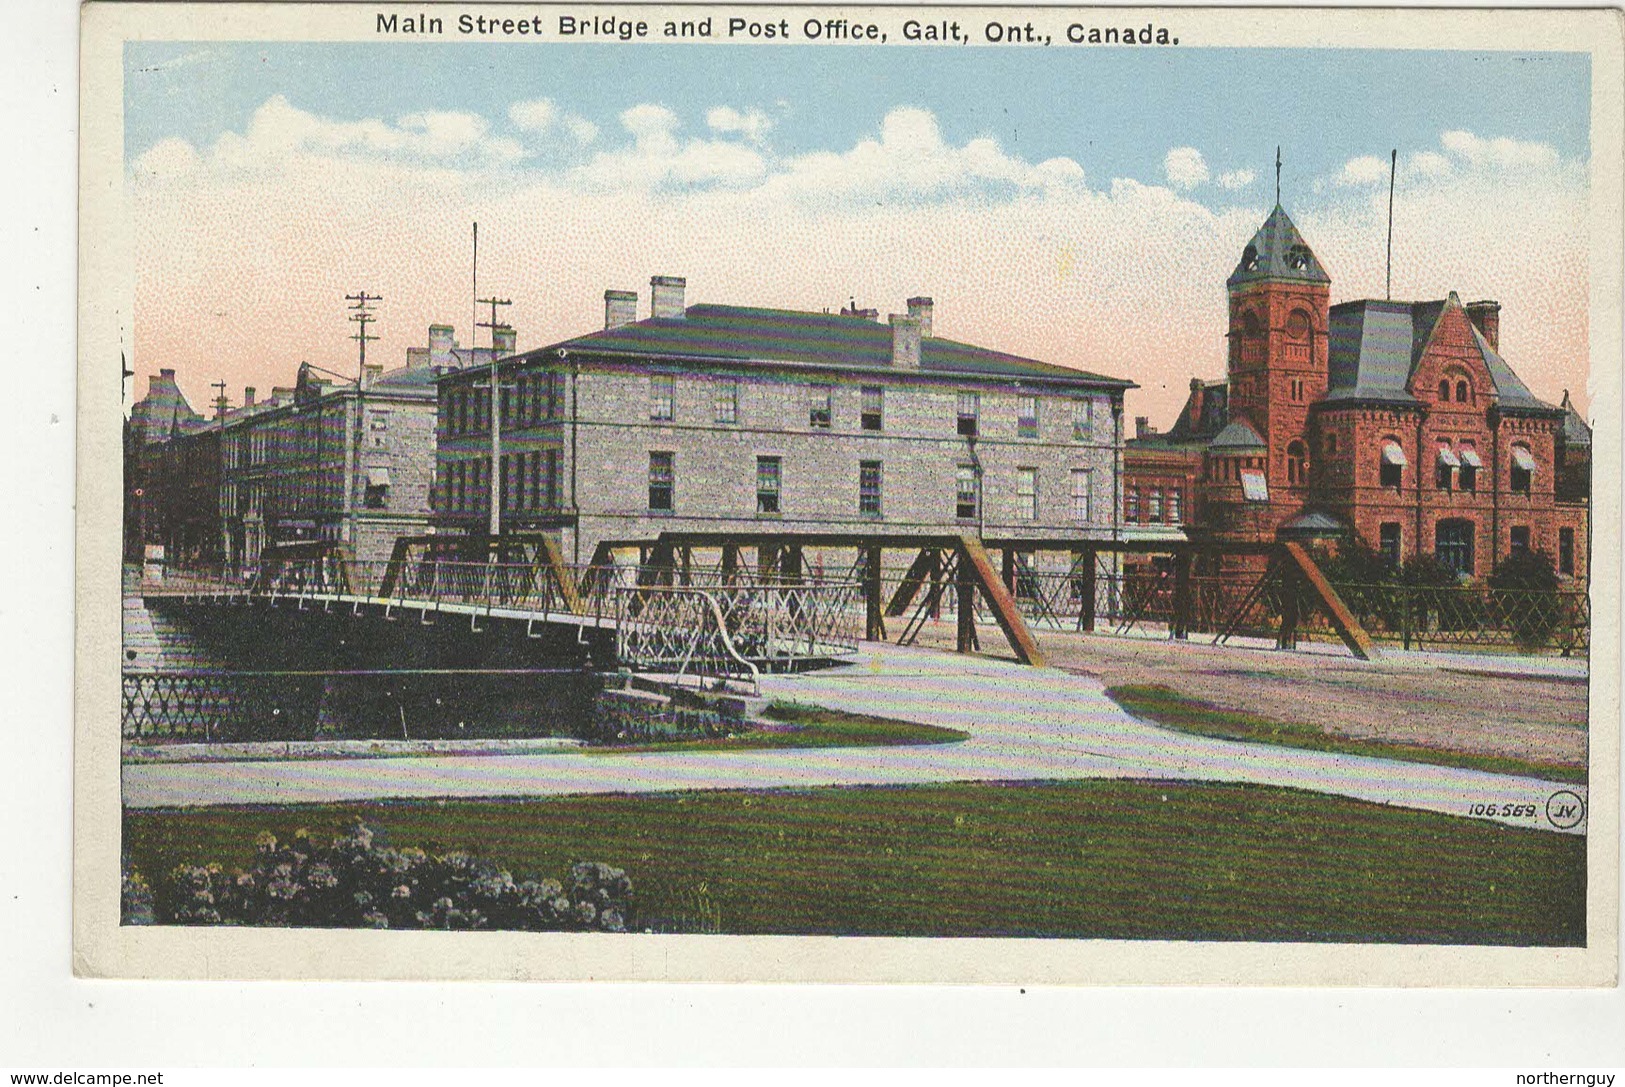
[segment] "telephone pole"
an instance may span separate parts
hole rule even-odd
[[[490,485],[489,534],[493,543],[500,534],[502,486],[500,432],[501,424],[501,390],[495,336],[496,328],[503,327],[498,320],[498,308],[512,305],[511,300],[492,297],[476,298],[476,304],[491,306],[491,319],[487,322],[476,322],[476,328],[491,329],[490,366],[491,462]],[[473,334],[470,352],[473,356],[477,340],[477,331]]]
[[[357,293],[345,296],[346,301],[353,303],[349,308],[353,311],[349,319],[359,325],[358,330],[350,338],[358,342],[359,354],[357,385],[361,386],[365,373],[365,351],[367,342],[376,341],[378,337],[367,334],[367,326],[376,320],[376,315],[370,311],[372,304],[383,300],[381,296],[374,296],[363,290]]]
[[[223,417],[228,407],[228,399],[226,395],[227,383],[222,379],[210,386],[218,391],[215,399],[216,419]]]

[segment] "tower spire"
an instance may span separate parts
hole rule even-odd
[[[1280,203],[1280,182],[1282,162],[1281,152],[1281,148],[1278,144],[1275,165],[1275,203],[1278,207]]]

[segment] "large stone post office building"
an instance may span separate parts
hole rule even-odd
[[[686,302],[682,278],[658,276],[651,281],[650,313],[638,320],[638,297],[629,291],[606,291],[602,329],[501,361],[496,468],[500,534],[545,532],[556,537],[568,562],[588,562],[600,541],[651,539],[663,532],[960,533],[1019,540],[1113,540],[1118,528],[1122,403],[1130,382],[965,344],[937,335],[941,324],[929,298],[915,298],[884,323],[873,309],[821,313]],[[438,535],[486,539],[491,523],[493,457],[488,366],[440,376],[435,525]]]

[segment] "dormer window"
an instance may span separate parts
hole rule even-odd
[[[1244,250],[1242,257],[1241,264],[1243,270],[1252,271],[1257,269],[1259,261],[1259,256],[1257,248],[1250,244]]]
[[[1306,246],[1300,245],[1294,245],[1289,248],[1285,257],[1285,262],[1290,269],[1301,271],[1307,270],[1310,262],[1310,253]]]

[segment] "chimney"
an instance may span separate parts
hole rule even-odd
[[[516,351],[516,330],[509,325],[501,325],[493,330],[493,337],[495,350],[498,357],[507,357],[513,355]]]
[[[295,391],[293,387],[273,387],[273,401],[283,401],[290,400],[293,396]]]
[[[652,318],[672,318],[681,319],[685,314],[684,296],[686,281],[683,277],[661,276],[651,277]]]
[[[907,312],[909,317],[919,319],[921,335],[925,339],[933,336],[932,328],[933,301],[930,297],[920,296],[907,299]]]
[[[452,326],[437,324],[429,326],[429,345],[430,365],[437,367],[452,367],[456,365],[453,350],[455,346]]]
[[[637,321],[637,305],[638,297],[635,291],[613,290],[605,290],[604,295],[605,318],[604,323],[605,330],[615,329]]]
[[[254,406],[256,401],[256,388],[252,386],[247,386],[244,390],[242,405],[246,408]]]
[[[383,364],[369,363],[362,367],[361,388],[371,388],[383,374]]]
[[[1139,416],[1135,418],[1135,438],[1138,439],[1148,437],[1154,435],[1155,431],[1149,426],[1149,417],[1145,416]]]
[[[1200,378],[1192,378],[1190,382],[1190,413],[1189,426],[1194,430],[1199,429],[1202,423],[1205,395],[1205,384]]]
[[[174,378],[176,374],[176,370],[173,368],[161,368],[159,372],[159,376],[165,378]]]
[[[1500,305],[1497,301],[1484,300],[1470,303],[1464,307],[1469,318],[1482,334],[1492,350],[1499,352],[1499,315]]]
[[[918,370],[920,366],[922,339],[921,320],[918,316],[891,314],[889,318],[892,331],[892,366],[897,369]]]

